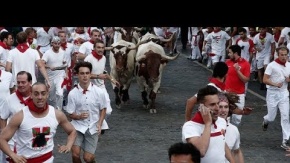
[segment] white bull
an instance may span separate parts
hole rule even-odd
[[[156,97],[157,90],[159,89],[161,82],[162,74],[163,70],[166,65],[167,62],[170,61],[175,60],[179,55],[179,53],[176,55],[172,57],[165,54],[164,48],[160,45],[152,41],[159,38],[156,35],[147,33],[141,39],[141,41],[152,40],[147,43],[141,44],[138,48],[136,55],[136,74],[135,74],[138,85],[141,92],[144,107],[148,108],[148,104],[149,104],[147,97],[147,92],[149,92],[150,90],[149,98],[151,101],[150,109],[150,113],[156,113],[155,101]]]
[[[128,91],[131,83],[134,72],[136,49],[137,48],[133,43],[122,40],[119,41],[111,45],[111,47],[106,47],[106,50],[110,50],[109,60],[110,64],[110,75],[111,77],[119,82],[121,86],[120,88],[116,87],[116,85],[112,84],[115,94],[115,101],[116,107],[120,108],[121,106],[121,98],[123,103],[127,102],[130,99]]]

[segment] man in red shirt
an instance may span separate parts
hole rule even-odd
[[[241,57],[241,47],[238,45],[233,45],[229,47],[229,54],[228,54],[230,59],[226,60],[226,63],[228,67],[228,71],[227,76],[225,82],[225,88],[226,92],[230,92],[235,93],[240,97],[239,103],[237,103],[237,105],[239,109],[243,109],[243,108],[245,104],[245,83],[249,82],[250,76],[250,65],[248,61]],[[233,114],[231,118],[231,122],[235,125],[239,125],[241,121],[242,115],[239,115]]]

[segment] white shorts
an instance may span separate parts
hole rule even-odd
[[[266,56],[265,58],[261,59],[257,59],[257,69],[261,69],[265,67],[264,66],[269,64],[270,62],[270,56]]]

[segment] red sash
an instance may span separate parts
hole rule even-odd
[[[46,161],[52,157],[52,151],[51,151],[47,153],[38,157],[27,159],[27,163],[41,163]],[[9,163],[14,163],[14,162],[10,157],[5,160],[9,161]]]

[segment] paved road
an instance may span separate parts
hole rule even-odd
[[[168,162],[167,150],[171,144],[181,141],[181,127],[184,122],[184,112],[186,100],[197,92],[199,88],[203,87],[208,83],[208,79],[211,75],[210,71],[199,64],[186,59],[190,51],[185,49],[177,60],[170,62],[164,70],[161,87],[161,94],[157,94],[156,104],[157,106],[157,114],[150,114],[149,110],[143,109],[142,104],[141,95],[138,89],[136,81],[133,82],[129,91],[131,100],[130,103],[124,106],[120,109],[116,109],[112,101],[113,111],[108,120],[110,130],[105,133],[101,138],[96,153],[98,163],[164,163]],[[245,158],[245,163],[283,163],[290,162],[290,158],[285,157],[285,152],[280,148],[282,136],[281,131],[279,113],[275,121],[269,125],[268,131],[264,132],[261,127],[262,119],[263,115],[267,113],[264,100],[248,92],[246,105],[256,108],[251,115],[243,117],[241,125],[239,128],[241,135],[241,145]],[[56,163],[64,163],[71,162],[71,154],[60,154],[54,149],[55,159]],[[60,127],[56,135],[55,144],[63,144],[66,140],[66,136]],[[255,83],[250,83],[249,88],[255,91],[263,97],[263,91],[259,91]],[[107,82],[107,88],[112,100],[114,100],[114,95],[111,87]]]

